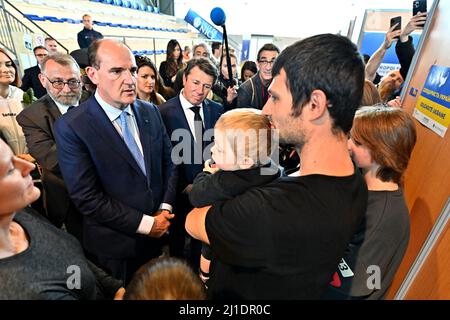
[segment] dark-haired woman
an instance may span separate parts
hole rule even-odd
[[[138,69],[137,72],[137,97],[142,100],[150,102],[156,105],[160,105],[167,101],[162,95],[158,93],[159,89],[158,77],[159,75],[153,62],[148,58],[144,56],[135,56]]]
[[[167,47],[167,52],[166,61],[163,61],[160,65],[159,71],[161,76],[163,79],[165,85],[172,88],[174,84],[177,72],[183,67],[183,56],[181,47],[177,40],[172,39],[168,42]]]

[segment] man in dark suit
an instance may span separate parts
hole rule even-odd
[[[184,89],[177,96],[163,104],[159,107],[165,124],[174,146],[173,159],[177,167],[177,197],[174,211],[176,215],[170,234],[170,253],[174,256],[183,257],[186,233],[184,225],[186,214],[193,208],[187,197],[194,179],[197,174],[202,171],[204,160],[210,158],[210,146],[207,147],[207,140],[211,140],[213,127],[223,111],[222,106],[206,98],[217,78],[218,73],[216,68],[209,59],[197,58],[189,61],[183,75]],[[186,257],[194,268],[198,266],[200,257],[201,243],[190,238],[190,250]]]
[[[47,56],[41,61],[42,71],[39,75],[40,81],[48,94],[32,104],[17,116],[17,120],[23,130],[30,153],[35,158],[42,169],[42,182],[44,190],[44,201],[47,215],[49,219],[55,226],[60,227],[64,224],[67,230],[81,241],[82,237],[82,217],[70,200],[58,164],[56,145],[53,124],[61,115],[66,113],[69,108],[78,106],[82,94],[80,69],[75,60],[67,54],[58,53],[51,56]]]
[[[83,216],[83,243],[85,248],[91,255],[94,262],[117,278],[123,280],[126,284],[137,269],[148,260],[161,255],[162,242],[170,224],[169,220],[173,217],[171,204],[175,196],[169,180],[172,174],[171,144],[159,112],[156,106],[136,99],[136,78],[137,66],[132,52],[124,44],[108,39],[97,40],[90,46],[88,52],[91,66],[86,68],[87,75],[97,87],[95,94],[85,102],[56,121],[55,128],[59,164],[71,198]]]
[[[45,89],[42,85],[39,79],[39,75],[41,71],[40,69],[40,65],[42,61],[48,54],[48,52],[46,48],[42,46],[36,46],[33,50],[35,57],[37,61],[37,65],[31,68],[25,69],[21,88],[23,91],[27,91],[31,87],[33,90],[35,98],[40,98],[47,93]]]

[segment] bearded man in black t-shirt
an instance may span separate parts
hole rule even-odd
[[[300,166],[298,171],[257,188],[253,188],[231,200],[214,202],[213,206],[194,210],[187,216],[186,229],[194,237],[210,245],[216,258],[211,265],[211,277],[208,283],[208,296],[213,299],[317,299],[324,292],[353,233],[364,215],[367,204],[367,186],[350,158],[347,147],[347,135],[352,125],[353,118],[362,98],[364,79],[364,65],[356,47],[345,37],[329,34],[324,34],[311,37],[295,43],[284,50],[277,58],[272,71],[274,78],[269,90],[271,97],[262,110],[271,120],[274,129],[278,130],[281,143],[294,145],[300,157]]]

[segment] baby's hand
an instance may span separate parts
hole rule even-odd
[[[205,172],[209,172],[209,173],[213,174],[219,170],[220,169],[216,167],[218,166],[214,163],[211,164],[212,159],[207,159],[209,160],[205,161],[204,167],[203,171]]]

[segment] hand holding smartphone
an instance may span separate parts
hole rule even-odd
[[[427,1],[425,0],[414,0],[413,3],[413,16],[415,16],[419,13],[423,13],[427,12]],[[425,25],[423,24],[419,26],[423,27]]]
[[[395,27],[392,31],[401,30],[401,16],[399,16],[391,18],[390,23],[390,28]],[[394,39],[399,39],[398,35],[397,37],[394,37]]]

